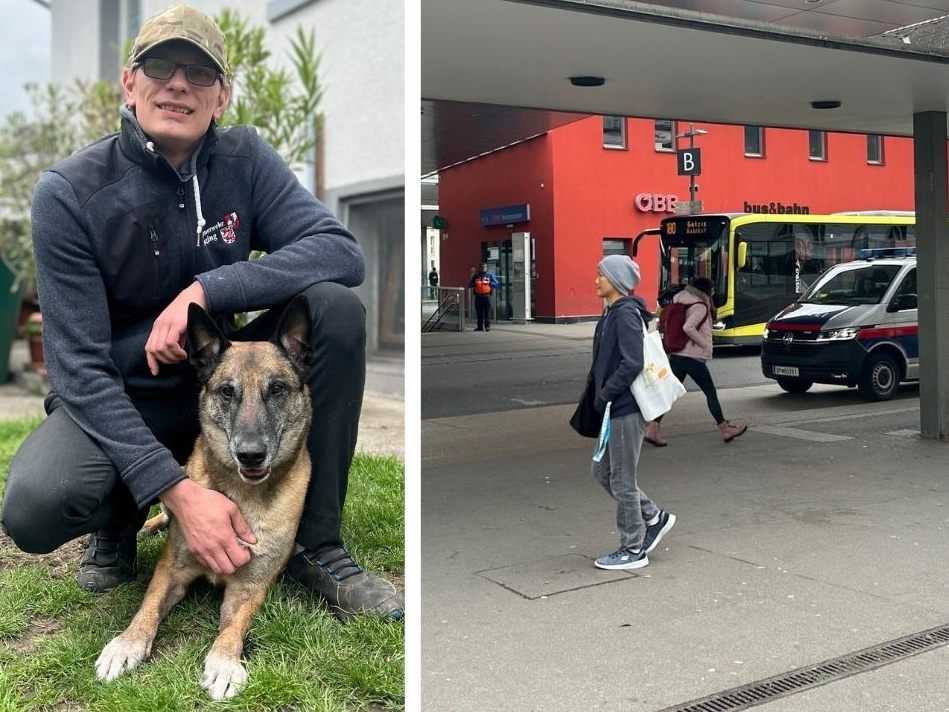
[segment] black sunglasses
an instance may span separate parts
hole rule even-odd
[[[139,63],[145,75],[151,78],[159,80],[169,80],[179,68],[183,67],[187,81],[195,86],[209,87],[213,85],[218,78],[220,74],[216,68],[210,66],[197,64],[181,64],[168,59],[152,57],[145,59]]]

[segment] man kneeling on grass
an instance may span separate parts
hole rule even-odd
[[[236,505],[224,495],[188,480],[182,467],[198,435],[198,380],[183,347],[189,303],[204,307],[231,340],[269,340],[285,303],[302,293],[314,324],[310,343],[315,357],[306,378],[312,394],[312,428],[307,442],[313,471],[288,575],[323,598],[341,619],[361,612],[401,619],[403,597],[390,582],[365,572],[343,545],[340,526],[357,433],[365,378],[365,309],[351,289],[364,279],[364,257],[354,237],[295,177],[275,150],[249,126],[215,127],[230,98],[230,75],[224,34],[212,19],[187,5],[175,5],[144,22],[121,78],[125,97],[120,132],[90,145],[44,172],[35,190],[31,220],[51,393],[45,402],[48,417],[24,443],[11,465],[4,498],[3,527],[20,549],[45,554],[79,536],[94,533],[77,575],[80,587],[99,593],[136,577],[136,536],[150,505],[159,499],[180,522],[189,548],[215,574],[231,574],[251,559],[242,543],[257,541]],[[269,310],[238,330],[234,313]],[[257,250],[268,253],[258,261],[248,259]]]
[[[605,569],[636,569],[648,565],[648,555],[675,523],[675,515],[661,510],[637,485],[637,466],[646,426],[630,387],[643,368],[643,345],[646,322],[652,317],[641,297],[628,295],[640,282],[639,266],[626,255],[609,255],[599,263],[595,284],[597,294],[608,303],[594,332],[592,377],[594,381],[596,410],[605,415],[609,405],[609,436],[605,450],[593,458],[593,475],[616,501],[616,521],[620,536],[619,550],[595,560],[595,566]]]

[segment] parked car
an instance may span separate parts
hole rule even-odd
[[[805,393],[813,383],[838,384],[857,387],[861,396],[871,401],[887,400],[895,394],[901,382],[919,379],[916,258],[908,254],[904,256],[875,256],[836,265],[819,277],[799,299],[772,318],[764,331],[761,354],[762,371],[766,377],[775,379],[781,388],[790,393]]]

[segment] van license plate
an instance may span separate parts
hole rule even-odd
[[[799,370],[797,367],[779,366],[773,366],[772,370],[774,376],[784,376],[799,377]]]

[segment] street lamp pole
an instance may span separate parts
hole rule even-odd
[[[690,196],[690,203],[694,205],[696,188],[694,173],[690,175],[690,184],[689,188]],[[690,123],[688,132],[689,140],[689,148],[694,149],[694,141],[695,135],[694,125]],[[692,211],[690,205],[690,213]]]
[[[688,131],[676,135],[676,139],[681,138],[688,137],[690,150],[695,148],[694,140],[696,136],[708,134],[706,130],[695,128],[693,123],[690,122]],[[690,182],[689,186],[690,202],[689,213],[694,214],[695,196],[697,189],[694,173],[690,173]]]

